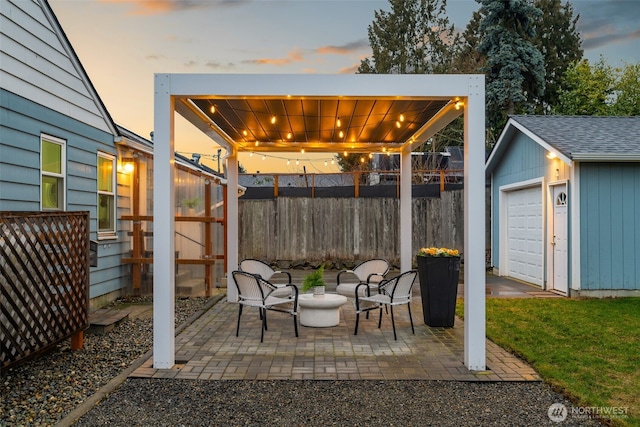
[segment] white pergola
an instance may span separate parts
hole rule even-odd
[[[154,101],[154,307],[153,364],[158,369],[171,369],[175,362],[175,349],[174,178],[174,117],[177,112],[226,150],[226,165],[228,185],[227,216],[227,273],[238,269],[238,196],[234,190],[238,185],[238,153],[243,151],[260,152],[315,152],[400,153],[400,249],[401,271],[411,270],[413,256],[411,242],[411,152],[459,116],[464,114],[464,362],[469,370],[486,370],[485,305],[485,84],[483,75],[385,75],[363,74],[344,75],[176,74],[155,74]],[[237,300],[236,289],[231,285],[227,289],[229,302]]]

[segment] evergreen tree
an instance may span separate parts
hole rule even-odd
[[[375,20],[368,28],[369,43],[373,53],[372,57],[362,60],[357,72],[375,74],[417,74],[440,73],[448,72],[453,56],[452,46],[458,44],[458,37],[455,33],[454,27],[445,14],[446,0],[390,0],[391,11],[378,10],[374,12]]]
[[[480,23],[478,30],[483,37],[478,47],[479,52],[485,56],[486,60],[483,70],[486,76],[487,126],[497,134],[504,125],[508,114],[533,112],[526,100],[543,95],[545,86],[545,72],[543,56],[531,40],[535,37],[535,24],[541,17],[542,13],[530,0],[476,0],[482,5],[481,12],[484,16]]]
[[[459,47],[455,53],[452,63],[452,68],[449,72],[453,73],[472,74],[481,73],[485,63],[485,56],[477,50],[484,35],[479,30],[483,16],[480,11],[474,12],[470,21],[467,25],[459,41]]]
[[[535,105],[535,113],[542,114],[549,112],[550,107],[557,104],[562,80],[566,71],[570,65],[581,60],[583,55],[580,36],[576,30],[576,26],[580,15],[573,17],[573,6],[567,2],[564,6],[561,0],[536,0],[535,5],[541,10],[542,14],[535,24],[536,34],[531,40],[541,53],[544,59],[545,75],[545,87],[543,96],[539,98],[533,97],[533,91],[529,91],[529,103]]]

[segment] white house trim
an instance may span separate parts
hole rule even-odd
[[[571,269],[570,290],[581,290],[581,261],[580,246],[581,242],[580,235],[581,218],[580,203],[580,162],[574,162],[574,166],[570,169],[570,185],[568,186],[569,196],[570,218],[569,231],[571,234],[571,248],[570,263]]]
[[[551,153],[553,153],[561,160],[569,166],[573,166],[573,160],[563,154],[525,127],[513,119],[509,119],[495,146],[486,162],[487,169],[492,169],[495,161],[502,153],[502,145],[507,144],[511,137],[507,137],[511,131],[511,127],[518,129],[525,135],[532,139],[535,142]]]

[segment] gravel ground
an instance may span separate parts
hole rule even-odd
[[[69,339],[60,344],[50,353],[4,372],[0,378],[0,426],[48,426],[53,425],[60,420],[152,348],[153,344],[152,318],[139,318],[122,322],[119,326],[107,334],[99,335],[85,333],[84,344],[82,351],[71,351]],[[176,299],[176,325],[181,325],[194,314],[202,310],[211,298]],[[137,298],[120,299],[115,303],[152,304],[151,298]]]
[[[574,426],[601,426],[597,420],[571,416],[571,402],[542,383],[481,383],[440,381],[199,381],[156,379],[126,379],[120,386],[80,418],[74,426],[327,426],[335,425],[372,426],[541,426],[545,425]],[[6,372],[0,380],[0,426],[37,426],[54,425],[70,413],[128,367],[152,347],[152,319],[127,320],[106,335],[85,335],[84,350],[71,352],[67,344],[61,345],[52,353]],[[180,325],[212,301],[204,298],[176,301],[176,324]],[[547,415],[550,406],[555,403],[563,403],[569,411],[569,417],[561,423],[553,423]]]
[[[217,381],[138,379],[128,379],[111,395],[79,420],[75,426],[351,426],[459,426],[600,426],[596,420],[568,418],[562,423],[553,423],[546,414],[552,403],[564,403],[569,409],[571,404],[542,383],[479,383],[444,381]]]

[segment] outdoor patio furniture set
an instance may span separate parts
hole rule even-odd
[[[233,280],[238,292],[238,303],[239,307],[236,336],[239,335],[240,321],[244,306],[258,307],[262,323],[261,343],[264,339],[264,333],[267,329],[267,310],[278,311],[292,315],[294,324],[295,336],[298,337],[298,314],[300,314],[300,325],[311,327],[327,327],[338,326],[340,319],[340,307],[346,303],[348,299],[353,299],[356,311],[356,318],[354,336],[358,334],[359,315],[374,310],[379,309],[378,329],[381,327],[383,307],[390,312],[395,339],[397,340],[393,310],[394,306],[407,305],[412,331],[415,335],[410,306],[413,285],[417,276],[417,270],[407,271],[391,278],[385,278],[390,269],[390,264],[385,259],[373,259],[362,262],[351,270],[341,270],[337,276],[336,293],[326,293],[322,295],[301,294],[297,285],[292,283],[292,278],[289,272],[276,271],[267,263],[253,259],[246,259],[241,262],[238,270],[232,273]],[[286,275],[286,283],[272,283],[271,278],[277,274]]]

